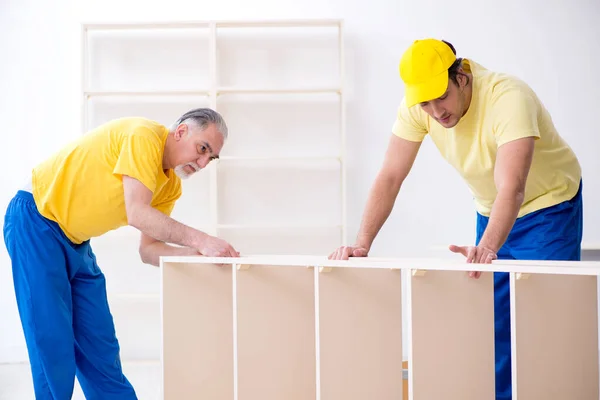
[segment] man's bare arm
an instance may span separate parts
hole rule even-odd
[[[479,245],[497,253],[507,239],[518,215],[519,210],[523,202],[526,183],[532,161],[535,142],[533,136],[512,141],[501,146],[498,150],[494,174],[498,193],[491,211],[489,222]]]
[[[329,256],[333,259],[346,259],[351,256],[366,256],[371,247],[374,240],[393,209],[394,204],[402,184],[408,175],[413,165],[422,142],[414,142],[403,139],[395,135],[391,135],[383,165],[378,174],[370,191],[357,238],[354,246],[342,246]]]
[[[204,239],[207,235],[175,220],[155,209],[151,206],[152,192],[138,180],[127,176],[123,176],[123,183],[128,224],[138,229],[147,235],[159,241],[177,244],[183,246],[194,248],[200,248]]]
[[[391,213],[398,194],[402,184],[408,175],[417,156],[421,143],[408,141],[392,134],[386,153],[383,165],[376,178],[370,192],[357,237],[356,244],[368,250],[371,246],[376,236]]]
[[[138,229],[148,236],[158,241],[180,245],[194,249],[207,256],[224,257],[236,257],[240,255],[226,242],[174,220],[151,206],[152,192],[139,181],[128,176],[123,176],[123,183],[128,224]]]
[[[173,246],[157,240],[143,233],[141,233],[139,252],[142,262],[155,266],[160,266],[160,256],[197,256],[201,254],[193,248]]]

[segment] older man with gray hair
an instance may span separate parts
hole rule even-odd
[[[113,320],[108,306],[105,279],[90,245],[90,239],[125,225],[133,226],[141,232],[139,252],[144,263],[158,266],[160,255],[198,255],[238,257],[239,253],[228,243],[170,218],[175,203],[182,194],[181,181],[203,168],[212,160],[217,159],[227,137],[227,127],[221,115],[212,109],[198,108],[183,114],[170,129],[155,121],[137,117],[116,119],[99,126],[63,148],[33,169],[30,183],[16,194],[8,206],[5,217],[4,238],[12,264],[15,294],[29,355],[36,399],[71,399],[74,387],[74,380],[77,376],[86,398],[111,399],[136,399],[136,393],[122,371]]]

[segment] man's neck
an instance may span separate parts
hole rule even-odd
[[[468,74],[469,80],[469,82],[465,89],[465,105],[464,110],[462,116],[464,116],[468,111],[471,104],[473,89],[473,80],[474,78],[472,74]]]
[[[169,133],[165,141],[164,149],[163,152],[162,167],[165,171],[172,168],[170,161],[171,157],[170,158],[173,141],[173,136]]]

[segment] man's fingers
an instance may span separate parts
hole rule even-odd
[[[364,257],[368,254],[367,253],[366,249],[362,248],[354,248],[352,252],[352,256],[357,257]]]
[[[477,252],[477,248],[475,247],[470,247],[467,252],[467,256],[466,254],[467,259],[467,263],[473,263],[473,262],[476,258]]]
[[[329,259],[334,260],[336,260],[338,257],[338,249],[335,250],[335,251],[330,254]]]
[[[335,260],[344,260],[349,258],[349,248],[345,246],[341,246],[336,252],[336,255]]]
[[[231,257],[235,258],[239,257],[239,252],[236,251],[233,247],[234,246],[229,245],[228,251],[229,255],[229,257]]]
[[[471,278],[478,279],[481,275],[481,271],[470,271],[469,273],[469,277]]]
[[[485,262],[487,258],[487,252],[481,249],[477,249],[476,252],[473,263],[485,263]]]
[[[468,256],[468,251],[465,246],[450,245],[449,248],[449,250],[455,253],[459,253],[466,257]]]
[[[354,249],[353,247],[348,246],[344,248],[341,260],[347,260],[353,255]]]
[[[333,260],[347,260],[351,257],[365,257],[367,254],[367,250],[363,248],[359,247],[349,246],[342,246],[338,248],[328,256],[328,259]]]
[[[338,260],[342,258],[343,252],[344,247],[339,247],[341,248],[337,248],[329,257],[329,259],[336,260]]]

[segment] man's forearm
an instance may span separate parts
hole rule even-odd
[[[157,241],[140,248],[140,256],[143,262],[155,266],[159,266],[161,256],[187,256],[200,255],[200,253],[192,248],[184,247],[178,247],[167,244],[163,242]]]
[[[375,182],[369,196],[365,209],[358,235],[357,236],[356,244],[369,250],[378,233],[389,216],[392,210],[399,191],[400,185],[395,185],[388,179],[382,177],[378,177]]]
[[[129,224],[149,236],[159,241],[175,244],[196,249],[200,247],[199,241],[207,235],[197,230],[175,220],[150,206],[138,206],[128,213]]]
[[[483,236],[480,241],[479,245],[487,248],[497,253],[506,241],[514,225],[524,198],[523,193],[512,190],[508,190],[503,192],[499,192],[492,208],[488,224]]]

